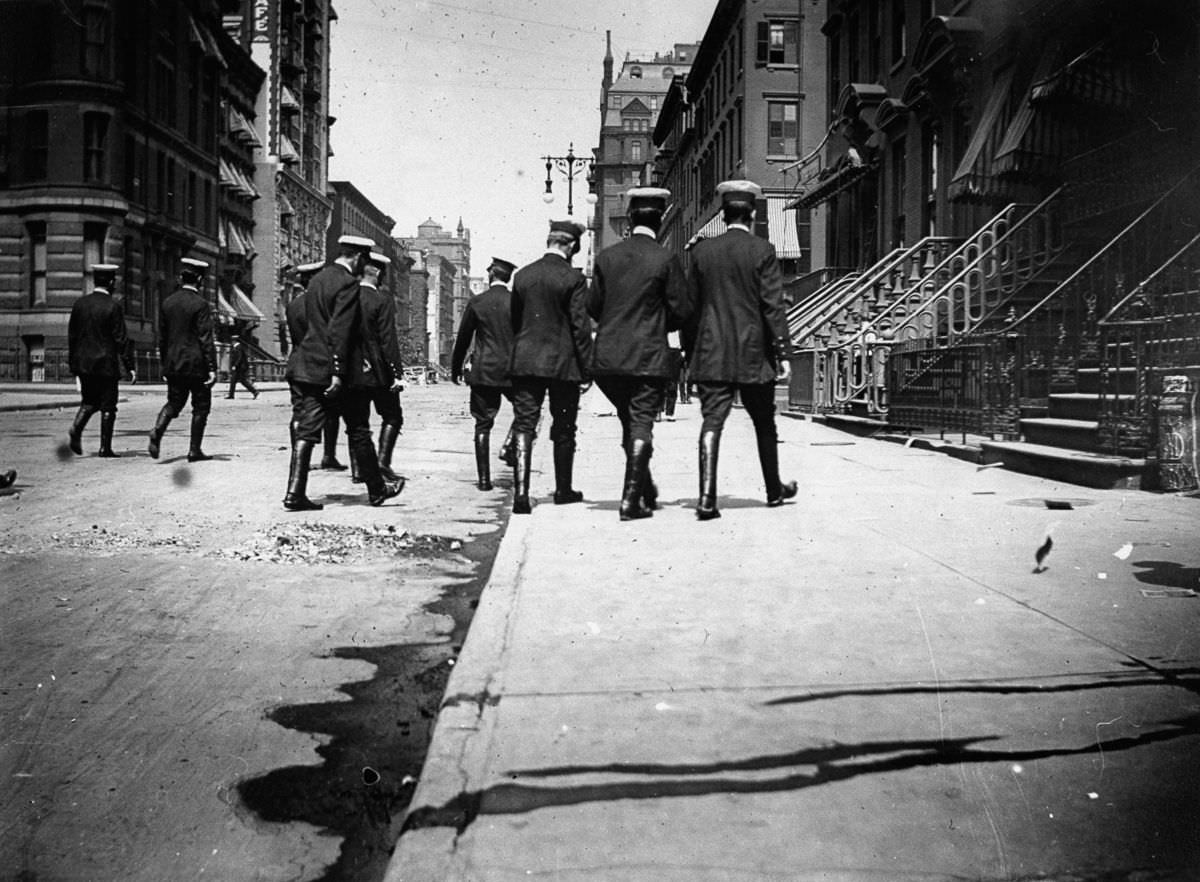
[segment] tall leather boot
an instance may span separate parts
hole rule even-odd
[[[490,432],[477,431],[474,436],[474,444],[477,472],[477,487],[482,491],[489,491],[494,488],[490,477],[490,464],[489,460],[490,450]]]
[[[647,439],[636,439],[631,442],[629,451],[627,455],[624,488],[619,510],[620,521],[647,518],[652,516],[652,510],[643,504],[644,485],[648,476],[649,462],[652,452],[652,445]]]
[[[510,424],[506,437],[498,454],[498,459],[510,467],[516,468],[517,460],[514,451],[514,426]]]
[[[202,449],[202,445],[207,423],[208,415],[192,413],[190,443],[188,455],[188,463],[212,460],[211,456],[204,453]]]
[[[345,471],[347,467],[338,461],[335,454],[338,434],[338,420],[334,418],[328,418],[325,423],[323,429],[323,454],[319,468],[325,470]]]
[[[575,455],[575,444],[573,439],[555,439],[553,447],[553,456],[556,488],[553,497],[555,505],[571,504],[583,501],[583,493],[573,489],[573,466]]]
[[[295,440],[292,447],[287,489],[283,502],[284,509],[291,511],[321,510],[324,506],[308,499],[306,495],[307,480],[310,461],[314,445],[313,441]]]
[[[387,500],[398,495],[404,488],[404,478],[393,482],[385,479],[379,469],[377,455],[368,429],[363,428],[361,435],[356,432],[348,437],[349,452],[353,473],[357,473],[359,482],[365,483],[368,491],[368,503],[372,506],[380,506]]]
[[[351,446],[348,451],[351,477],[352,483],[359,484],[364,482],[361,474],[359,460],[353,447]]]
[[[149,434],[149,438],[148,451],[151,458],[157,459],[160,452],[160,444],[163,436],[173,418],[173,415],[168,406],[164,406],[160,411],[156,419],[155,427]]]
[[[379,462],[380,472],[386,480],[395,482],[400,480],[399,476],[395,474],[391,466],[394,449],[397,441],[400,427],[396,424],[385,423],[380,426],[377,455]]]
[[[78,410],[74,418],[72,426],[69,432],[69,446],[72,452],[78,455],[82,455],[81,436],[83,431],[95,410],[94,407],[87,405],[81,405]]]
[[[708,520],[720,517],[720,513],[717,507],[717,473],[719,453],[720,431],[702,431],[699,441],[699,498],[696,512],[698,520]]]
[[[760,431],[756,428],[756,440],[761,469],[765,484],[768,508],[782,506],[784,500],[795,497],[799,488],[794,480],[785,484],[781,481],[779,473],[777,434],[767,429]]]
[[[642,506],[651,511],[658,510],[660,507],[658,503],[659,490],[653,480],[648,462],[642,484],[641,499]]]
[[[514,468],[514,496],[512,510],[512,514],[530,514],[532,510],[529,497],[532,450],[532,437],[530,433],[519,432],[514,434],[513,442]]]
[[[101,411],[100,443],[99,456],[103,458],[117,458],[119,455],[112,450],[112,440],[114,432],[116,416],[116,411]]]

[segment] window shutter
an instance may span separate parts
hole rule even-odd
[[[757,23],[757,37],[756,66],[761,67],[766,66],[768,62],[769,42],[769,22],[762,21]]]

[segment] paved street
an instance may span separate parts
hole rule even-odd
[[[278,384],[260,398],[216,399],[205,447],[215,461],[187,465],[188,414],[171,424],[157,463],[146,455],[145,434],[163,400],[163,387],[123,386],[115,445],[121,459],[96,459],[98,416],[84,435],[85,458],[60,451],[74,409],[72,392],[0,391],[0,409],[68,400],[70,408],[0,412],[0,467],[19,470],[16,489],[0,497],[4,555],[0,556],[0,773],[6,789],[0,816],[0,880],[106,882],[182,880],[311,880],[333,865],[332,879],[380,879],[420,762],[445,681],[499,538],[504,492],[481,494],[474,487],[465,391],[448,385],[411,388],[405,396],[408,423],[397,447],[396,468],[410,479],[405,493],[380,509],[359,504],[365,492],[344,473],[313,472],[309,491],[328,504],[323,513],[289,514],[280,508],[287,472],[288,394]]]

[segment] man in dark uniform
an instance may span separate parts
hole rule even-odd
[[[258,396],[258,391],[251,380],[249,374],[249,359],[245,345],[240,336],[235,334],[231,339],[229,366],[229,379],[230,385],[226,399],[234,399],[236,386],[240,382],[250,392],[255,400]]]
[[[655,241],[671,193],[663,188],[632,188],[627,194],[627,213],[632,235],[598,254],[587,304],[588,313],[598,322],[591,369],[597,384],[614,406],[622,427],[621,443],[627,459],[619,515],[622,521],[650,517],[657,504],[657,491],[650,474],[653,424],[661,407],[670,372],[667,333],[678,328],[689,315],[687,283],[680,260]]]
[[[294,292],[285,311],[292,347],[298,346],[306,330],[304,314],[305,308],[303,300],[306,288],[313,275],[325,266],[324,262],[317,261],[298,266],[295,270],[295,286],[298,290]],[[340,418],[334,409],[330,407],[323,429],[323,455],[317,469],[344,471],[348,468],[336,459],[336,449]]]
[[[581,383],[585,382],[591,357],[590,322],[586,313],[587,284],[583,274],[571,265],[571,259],[580,249],[580,240],[587,228],[576,221],[551,221],[545,255],[514,274],[511,309],[514,338],[510,370],[515,418],[514,447],[517,464],[514,470],[514,514],[530,514],[529,487],[533,437],[545,398],[549,394],[555,477],[554,504],[581,502],[584,495],[572,487],[576,428]]]
[[[487,269],[489,288],[469,301],[463,313],[452,357],[451,378],[456,385],[462,381],[465,358],[474,340],[474,348],[467,380],[470,390],[470,412],[475,421],[474,443],[477,471],[477,486],[481,491],[493,490],[490,474],[490,437],[502,396],[511,399],[511,386],[508,376],[512,347],[511,295],[508,285],[516,266],[510,262],[494,257]]]
[[[796,482],[782,483],[779,475],[774,396],[776,379],[790,375],[790,347],[779,266],[774,246],[751,232],[761,188],[751,181],[727,181],[718,185],[727,232],[717,237],[700,241],[691,250],[689,284],[693,313],[683,335],[691,379],[697,386],[703,419],[699,443],[699,498],[696,516],[703,521],[718,517],[716,482],[720,435],[737,392],[754,426],[768,506],[777,506],[797,494]]]
[[[77,455],[82,455],[81,435],[89,419],[98,409],[101,413],[101,433],[99,456],[106,458],[118,457],[111,447],[117,410],[118,386],[122,362],[131,375],[131,383],[136,381],[122,306],[112,298],[111,293],[118,267],[113,264],[95,264],[91,267],[94,281],[93,293],[80,297],[73,305],[68,324],[69,366],[72,373],[78,377],[81,394],[81,403],[69,432],[69,447]]]
[[[403,371],[395,321],[395,304],[393,299],[380,291],[379,287],[391,261],[384,255],[373,252],[369,255],[360,284],[360,295],[366,359],[371,369],[364,364],[362,383],[369,401],[381,419],[377,455],[380,473],[389,481],[404,483],[391,469],[391,460],[398,435],[404,421],[399,395],[403,388]],[[362,481],[357,461],[351,456],[352,480],[357,483]]]
[[[320,438],[329,411],[340,412],[345,422],[353,457],[357,456],[371,506],[377,506],[400,492],[398,484],[386,481],[380,472],[368,425],[369,399],[358,391],[365,357],[358,281],[375,242],[365,237],[346,235],[338,240],[339,256],[314,275],[302,300],[304,333],[290,354],[287,375],[291,389],[293,409],[293,442],[287,489],[282,505],[289,511],[317,510],[324,507],[307,499],[306,490],[311,451]]]
[[[192,410],[189,463],[212,459],[202,451],[202,443],[211,406],[212,387],[216,380],[217,361],[209,303],[199,290],[208,266],[206,261],[183,257],[181,261],[180,287],[163,301],[160,308],[159,347],[163,374],[167,382],[167,402],[159,412],[155,425],[149,436],[148,452],[151,457],[158,459],[162,438],[171,421],[180,414],[190,396]]]

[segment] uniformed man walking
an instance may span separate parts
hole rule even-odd
[[[111,297],[118,265],[106,264],[92,264],[93,292],[80,297],[73,305],[68,324],[68,353],[70,370],[79,380],[81,402],[69,433],[69,447],[77,455],[82,455],[81,436],[88,421],[98,409],[101,414],[99,457],[112,458],[119,456],[112,449],[118,398],[118,384],[122,363],[131,376],[131,382],[136,382],[122,306]]]
[[[190,397],[192,412],[188,462],[206,461],[213,458],[202,451],[202,444],[211,407],[212,387],[216,380],[217,363],[210,305],[199,290],[209,263],[193,258],[183,258],[181,262],[180,287],[165,299],[160,306],[159,348],[163,375],[167,382],[167,402],[160,411],[149,437],[148,452],[152,458],[158,459],[162,438],[171,421],[179,415]]]
[[[366,395],[380,418],[377,455],[380,473],[389,481],[404,482],[391,470],[391,461],[395,445],[403,423],[403,415],[399,394],[403,387],[403,371],[395,320],[395,301],[379,290],[391,261],[384,255],[373,252],[369,255],[360,284],[360,296],[366,360],[361,376]],[[362,480],[357,461],[351,456],[352,479],[357,483]]]
[[[768,506],[777,506],[797,494],[796,482],[782,483],[779,474],[774,396],[776,379],[786,379],[790,373],[790,347],[779,266],[774,246],[751,232],[761,188],[751,181],[726,181],[717,186],[727,231],[718,237],[700,241],[692,248],[688,282],[694,314],[685,326],[684,342],[691,377],[699,394],[703,419],[699,442],[699,498],[696,517],[704,521],[721,516],[717,506],[717,469],[721,431],[737,393],[753,423]]]
[[[657,504],[658,492],[650,473],[653,426],[671,376],[667,333],[680,327],[690,314],[686,277],[679,259],[655,241],[671,193],[664,188],[633,188],[627,192],[627,214],[632,232],[629,237],[602,251],[596,259],[586,310],[598,322],[591,370],[600,389],[614,405],[622,428],[621,444],[627,458],[619,514],[621,521],[650,517]]]
[[[236,387],[239,382],[252,394],[253,398],[257,399],[259,392],[249,377],[249,359],[245,345],[240,336],[235,334],[231,338],[229,362],[229,390],[225,398],[234,400]]]
[[[511,310],[514,339],[510,370],[515,418],[514,451],[517,462],[514,472],[513,514],[530,514],[529,487],[533,437],[545,398],[549,395],[555,478],[554,504],[567,504],[582,501],[583,495],[572,486],[580,386],[586,379],[591,356],[590,322],[586,313],[587,283],[582,273],[571,265],[571,259],[580,249],[580,240],[587,228],[575,221],[551,221],[546,250],[542,258],[518,270],[513,279]]]
[[[493,489],[490,472],[490,435],[503,397],[511,399],[511,385],[508,374],[512,348],[511,292],[508,286],[515,268],[515,264],[494,256],[487,269],[489,288],[470,300],[464,310],[452,355],[451,378],[455,384],[461,383],[467,351],[474,345],[470,371],[466,377],[470,390],[470,412],[475,421],[474,444],[477,472],[477,487],[484,492]]]
[[[353,457],[357,456],[371,505],[378,506],[401,491],[396,483],[386,481],[380,473],[368,425],[369,399],[360,391],[364,354],[359,278],[375,242],[365,237],[346,235],[338,239],[339,257],[313,275],[303,299],[303,334],[289,356],[287,375],[291,389],[293,409],[292,430],[293,440],[288,482],[283,504],[288,511],[320,510],[323,506],[308,499],[306,491],[312,449],[321,437],[328,412],[340,412],[345,422]]]

